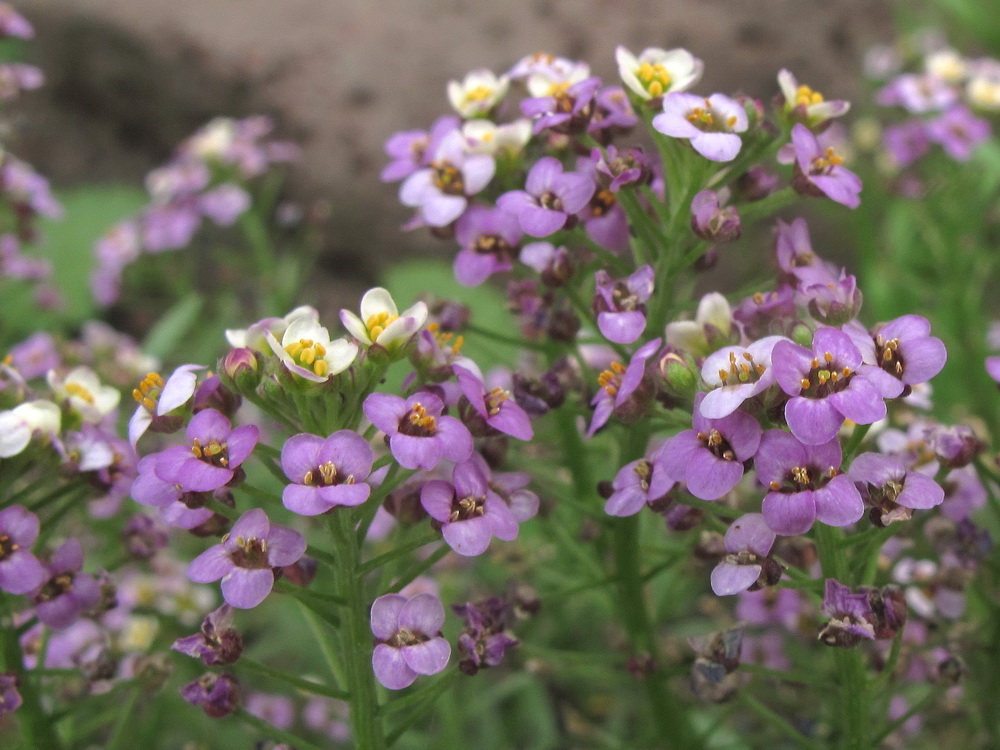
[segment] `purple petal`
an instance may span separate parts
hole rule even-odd
[[[354,507],[362,504],[370,497],[371,487],[367,484],[363,482],[354,484],[345,484],[318,488],[323,502],[327,504],[327,508],[337,506]]]
[[[725,538],[726,549],[731,552],[749,551],[761,556],[768,555],[775,540],[775,533],[768,525],[762,514],[750,513],[743,516],[732,523],[726,533]]]
[[[263,602],[272,589],[274,582],[273,572],[269,569],[246,569],[237,567],[233,569],[231,573],[222,580],[221,587],[223,597],[228,604],[239,609],[251,609]]]
[[[586,206],[595,192],[596,186],[589,175],[575,173],[565,173],[558,180],[557,192],[562,202],[562,210],[569,214],[576,214]]]
[[[530,419],[524,410],[514,402],[508,400],[501,407],[499,412],[494,416],[487,419],[488,424],[501,432],[523,441],[531,440],[534,434]]]
[[[440,462],[442,455],[442,442],[432,437],[419,437],[402,434],[397,432],[390,437],[390,451],[400,465],[408,469],[416,469],[420,468],[429,470],[433,468]]]
[[[794,397],[787,402],[785,408],[786,422],[793,435],[806,445],[814,445],[826,443],[835,437],[844,421],[844,415],[829,402],[832,396],[825,399],[815,399],[803,397]]]
[[[400,649],[393,648],[385,644],[377,644],[374,650],[372,660],[372,667],[375,675],[379,682],[388,689],[397,690],[405,688],[412,684],[418,676],[405,662]]]
[[[637,340],[642,334],[646,325],[646,318],[644,313],[640,311],[627,311],[623,312],[602,312],[598,314],[597,319],[599,330],[610,341],[622,344],[628,344]]]
[[[825,487],[814,492],[816,514],[816,518],[827,525],[840,527],[849,525],[861,519],[864,514],[864,504],[855,485],[848,475],[843,474],[833,478]]]
[[[408,667],[418,674],[423,675],[435,674],[445,669],[450,659],[451,651],[450,644],[442,638],[438,637],[425,642],[403,647],[401,651],[404,661]]]
[[[915,384],[927,382],[942,370],[947,360],[947,353],[944,343],[934,336],[921,339],[902,341],[899,346],[899,351],[904,363],[903,382],[909,384]]]
[[[84,559],[83,549],[81,543],[76,538],[71,538],[63,543],[54,553],[50,561],[50,569],[57,573],[71,572],[78,571],[82,568]]]
[[[321,463],[318,457],[320,448],[324,442],[322,438],[311,434],[303,433],[291,437],[284,443],[281,453],[281,465],[286,476],[294,482],[303,482],[306,473],[312,471]]]
[[[724,162],[733,160],[741,149],[742,141],[739,135],[731,133],[701,133],[691,138],[691,146],[700,154],[711,161]]]
[[[711,585],[714,593],[719,596],[733,595],[749,589],[759,578],[762,569],[760,565],[738,565],[722,562],[715,567],[711,574]]]
[[[332,462],[336,468],[339,475],[353,475],[357,481],[365,480],[370,473],[374,457],[369,442],[356,433],[350,430],[342,430],[333,434],[324,441],[318,455],[318,464]]]
[[[605,504],[604,511],[609,515],[623,517],[630,516],[640,511],[646,503],[648,498],[647,494],[637,486],[623,489],[612,494]]]
[[[852,378],[847,388],[843,391],[831,394],[827,399],[831,405],[845,417],[858,424],[871,424],[884,418],[887,413],[886,405],[879,391],[871,381],[859,376]]]
[[[408,600],[405,596],[398,594],[389,594],[378,597],[372,604],[370,616],[371,629],[376,638],[383,640],[387,640],[393,637],[399,630],[398,615],[401,610]]]
[[[15,543],[21,547],[28,547],[34,543],[40,533],[40,523],[38,517],[23,506],[15,505],[0,511],[0,533],[6,534]]]
[[[534,237],[547,237],[562,228],[565,224],[568,217],[566,213],[545,208],[535,204],[521,206],[518,215],[520,228],[524,233]]]
[[[397,617],[398,627],[416,633],[420,633],[429,637],[437,634],[443,626],[445,621],[445,611],[439,598],[429,593],[422,593],[414,596],[405,603],[399,611]]]
[[[442,480],[432,480],[425,483],[421,489],[420,497],[422,506],[429,515],[436,520],[445,523],[449,521],[455,490],[451,484]]]
[[[265,512],[258,507],[247,512],[240,517],[231,529],[230,538],[234,540],[241,537],[245,539],[267,539],[271,527],[269,520]]]
[[[510,507],[495,493],[490,491],[485,502],[485,517],[489,519],[491,528],[491,534],[504,541],[511,541],[517,538],[519,531],[519,525]]]
[[[305,537],[296,531],[280,525],[272,525],[266,538],[268,563],[274,567],[282,567],[294,564],[302,557],[306,550],[307,544]]]
[[[944,499],[944,490],[934,479],[916,472],[909,472],[906,477],[903,490],[896,499],[896,503],[912,509],[928,509],[941,504]]]
[[[373,393],[366,398],[363,407],[366,417],[380,430],[388,435],[393,435],[398,432],[399,422],[409,409],[405,400],[398,396],[381,393]]]
[[[472,518],[442,525],[442,535],[451,548],[461,555],[466,556],[476,556],[483,553],[488,547],[492,535],[490,521],[483,516]]]
[[[696,497],[707,501],[716,500],[722,497],[738,484],[744,473],[742,463],[726,460],[716,456],[706,449],[692,452],[686,478],[688,492]]]
[[[75,596],[67,593],[57,596],[50,600],[37,603],[35,609],[39,620],[44,624],[57,629],[63,629],[69,627],[78,619],[81,607]]]
[[[319,515],[331,509],[331,504],[325,501],[320,493],[320,488],[298,484],[293,484],[285,487],[282,493],[282,502],[284,506],[293,512],[301,515],[310,516]]]
[[[259,439],[259,429],[254,425],[243,425],[233,430],[226,441],[228,453],[228,464],[231,469],[240,466],[252,452]]]
[[[214,409],[206,409],[196,413],[189,423],[186,432],[189,441],[198,440],[204,445],[213,440],[223,443],[227,441],[232,429],[230,420]]]
[[[470,432],[461,422],[453,417],[445,416],[438,418],[437,424],[439,441],[443,444],[442,452],[445,458],[457,462],[462,462],[469,459],[473,450],[473,440]]]
[[[17,595],[26,594],[42,586],[49,579],[49,573],[42,563],[31,553],[22,549],[11,554],[5,559],[0,561],[0,590]]]
[[[555,179],[563,173],[563,167],[560,161],[554,157],[541,157],[536,163],[529,173],[526,180],[526,191],[533,196],[538,196],[550,189]]]
[[[199,583],[208,583],[221,579],[233,569],[235,565],[228,553],[221,545],[215,545],[202,553],[189,564],[187,574],[190,580]]]
[[[788,494],[776,492],[768,493],[762,503],[762,512],[770,528],[777,534],[788,536],[802,534],[808,531],[812,526],[816,518],[816,506],[812,491],[806,491],[798,493]]]

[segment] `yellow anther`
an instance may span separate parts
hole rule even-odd
[[[494,92],[494,88],[484,85],[479,85],[466,92],[466,99],[470,101],[482,101],[491,97]]]
[[[303,366],[311,366],[316,360],[316,354],[315,349],[310,348],[308,349],[303,349],[299,354],[299,360]]]
[[[807,106],[818,104],[823,102],[824,98],[822,94],[813,90],[808,86],[804,85],[800,85],[797,90],[794,106]]]
[[[312,371],[318,376],[323,377],[328,373],[329,365],[325,359],[317,359],[312,365]]]
[[[81,399],[92,406],[94,403],[94,398],[90,391],[83,386],[77,383],[69,383],[65,386],[68,393],[71,395]]]
[[[141,400],[140,403],[151,412],[156,408],[156,401],[148,397]]]
[[[294,358],[301,352],[304,347],[303,342],[294,342],[285,346],[285,350],[290,356]]]

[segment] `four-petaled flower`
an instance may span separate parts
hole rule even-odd
[[[362,298],[360,306],[361,318],[345,308],[340,311],[340,319],[351,335],[366,347],[379,347],[391,352],[396,351],[403,347],[415,336],[426,320],[428,312],[426,304],[420,300],[400,314],[391,294],[383,287],[376,287],[366,292]]]
[[[229,483],[235,477],[235,472],[252,452],[259,438],[259,429],[254,425],[243,425],[233,429],[228,418],[214,409],[206,409],[193,416],[185,432],[191,445],[168,448],[156,456],[155,475],[166,483],[176,483],[182,490],[190,492],[202,492],[215,490]]]
[[[378,642],[373,651],[372,666],[376,677],[381,684],[392,690],[402,689],[412,684],[419,675],[430,675],[443,671],[451,657],[451,645],[439,634],[445,619],[444,607],[437,597],[428,593],[420,593],[408,599],[401,594],[389,594],[378,597],[373,603],[371,610],[371,630]]]
[[[370,487],[365,481],[371,472],[373,453],[367,441],[356,433],[349,430],[341,430],[324,439],[315,435],[304,433],[293,436],[286,441],[281,452],[281,466],[286,475],[294,483],[284,488],[282,498],[284,506],[301,515],[318,515],[338,506],[356,506],[366,501],[370,493]]]
[[[714,94],[707,98],[685,93],[675,92],[664,97],[663,112],[652,119],[652,126],[659,132],[672,137],[689,139],[693,149],[709,160],[723,162],[733,160],[741,149],[742,141],[738,134],[747,130],[749,122],[746,112],[740,103],[722,94]]]
[[[471,435],[466,427],[454,417],[441,415],[445,405],[438,396],[429,392],[420,392],[405,399],[391,394],[373,393],[366,398],[363,406],[365,414],[372,423],[389,437],[389,448],[399,464],[408,469],[432,469],[444,458],[457,462],[467,460],[472,453],[473,443]]]

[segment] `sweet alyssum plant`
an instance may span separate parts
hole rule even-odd
[[[385,180],[401,181],[400,200],[415,211],[409,224],[457,243],[453,274],[465,286],[504,281],[513,324],[503,331],[482,326],[473,309],[430,296],[402,310],[387,290],[375,287],[341,317],[339,334],[308,305],[225,334],[231,348],[212,373],[197,363],[140,379],[123,454],[139,446],[129,495],[159,517],[141,516],[130,539],[155,560],[181,556],[190,582],[219,586],[223,603],[173,642],[178,670],[206,669],[179,689],[183,699],[213,717],[238,716],[263,737],[292,747],[464,745],[469,737],[504,748],[536,738],[540,746],[633,747],[746,747],[783,742],[804,747],[867,748],[906,737],[943,718],[961,693],[964,593],[990,543],[971,515],[989,491],[971,465],[984,446],[972,430],[932,420],[928,382],[945,366],[947,351],[925,318],[911,312],[881,323],[864,319],[857,279],[815,253],[804,218],[776,222],[773,270],[732,291],[695,295],[695,286],[755,225],[806,197],[852,209],[861,203],[861,180],[847,168],[829,125],[848,110],[781,71],[774,104],[696,91],[703,64],[685,50],[617,49],[621,85],[605,86],[584,63],[541,54],[522,59],[504,76],[478,70],[448,87],[455,114],[389,140]],[[45,728],[58,692],[44,679],[58,639],[74,664],[100,664],[78,643],[112,630],[100,610],[101,585],[82,571],[81,545],[70,538],[46,557],[37,538],[44,498],[5,462],[0,532],[0,579],[7,614],[0,708],[54,747],[74,734]],[[4,462],[30,446],[61,451],[66,435],[25,392],[5,390]],[[103,391],[86,373],[62,378],[54,371],[52,408],[86,423],[103,418]],[[136,656],[127,715],[165,679],[164,659]],[[504,352],[505,369],[487,372],[465,353],[476,344]],[[281,640],[291,620],[302,615],[313,643]],[[161,525],[190,531],[196,542],[175,534],[168,550]],[[110,730],[108,745],[120,745],[129,728],[121,721]]]

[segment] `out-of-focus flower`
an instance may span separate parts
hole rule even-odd
[[[377,641],[372,658],[372,666],[376,677],[381,684],[392,690],[402,689],[412,684],[418,676],[438,673],[447,666],[451,653],[450,644],[441,636],[440,631],[445,619],[444,609],[439,598],[430,593],[422,593],[409,598],[399,594],[389,594],[378,597],[373,603],[371,611],[371,629]]]

